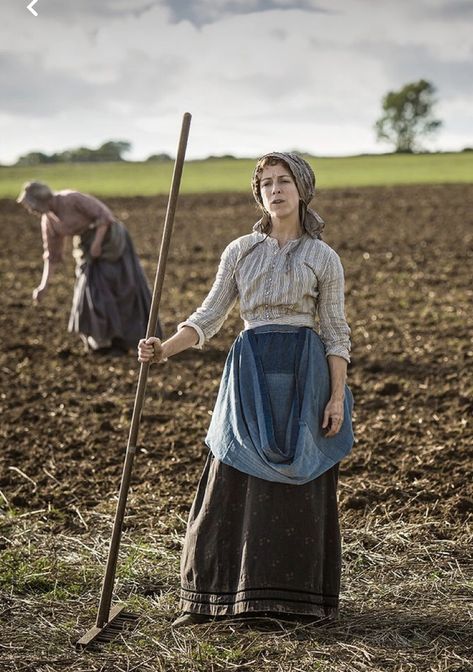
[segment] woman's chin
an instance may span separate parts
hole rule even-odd
[[[275,206],[270,209],[272,210],[269,210],[271,217],[282,218],[287,217],[290,213],[289,209],[287,208],[282,205],[280,206]]]

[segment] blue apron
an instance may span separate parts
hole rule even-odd
[[[267,325],[240,332],[227,357],[212,418],[205,442],[217,459],[245,473],[270,481],[288,484],[302,485],[318,477],[350,453],[354,440],[351,417],[354,399],[349,387],[345,388],[344,419],[340,430],[333,438],[326,438],[322,425],[324,410],[330,396],[330,374],[323,344],[319,336],[311,328],[286,325]]]

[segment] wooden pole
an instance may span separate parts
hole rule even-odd
[[[125,510],[136,449],[140,422],[147,382],[149,363],[141,363],[131,423],[114,523],[96,622],[96,628],[102,629],[109,620],[113,589]],[[191,113],[185,113],[183,117],[178,149],[173,174],[156,274],[148,323],[146,337],[154,336],[157,327],[159,307],[161,298],[166,266],[184,161],[191,120]]]

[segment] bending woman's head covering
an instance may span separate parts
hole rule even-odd
[[[308,206],[315,193],[315,175],[309,163],[299,156],[293,153],[271,152],[261,157],[257,162],[252,178],[252,186],[253,194],[258,204],[263,211],[263,217],[254,225],[253,230],[263,233],[269,233],[271,229],[271,216],[264,208],[260,188],[261,173],[266,166],[281,163],[285,164],[291,173],[297,187],[300,198],[300,207],[299,211],[301,226],[312,238],[320,238],[325,225],[320,215]]]
[[[54,194],[53,193],[49,186],[44,183],[37,181],[34,181],[25,183],[20,194],[17,199],[17,202],[35,210],[40,211],[47,205]]]

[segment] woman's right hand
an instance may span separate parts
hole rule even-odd
[[[138,361],[145,363],[162,363],[168,360],[164,357],[162,343],[160,339],[156,337],[151,337],[147,339],[141,339],[138,344]]]
[[[41,302],[44,297],[46,293],[46,287],[37,286],[34,290],[33,289],[32,296],[33,302],[36,304]]]

